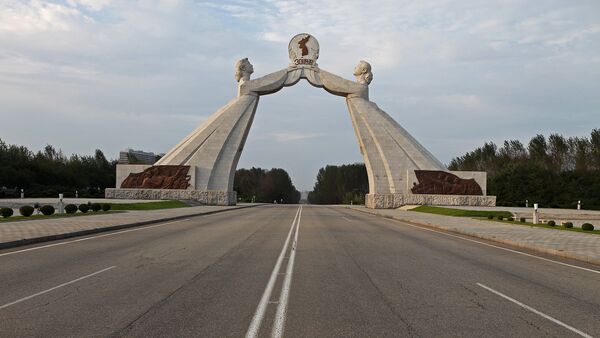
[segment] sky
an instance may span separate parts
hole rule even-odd
[[[120,150],[131,148],[160,153],[166,152],[237,93],[233,64],[245,56],[254,64],[254,78],[288,67],[287,44],[294,34],[312,33],[320,43],[319,67],[352,80],[353,67],[363,58],[371,63],[374,76],[369,97],[444,163],[487,142],[518,139],[526,143],[535,134],[559,133],[568,136],[585,136],[600,125],[600,1],[459,0],[294,1],[73,0],[58,1],[0,0],[0,139],[10,144],[24,145],[36,151],[50,144],[68,154],[93,154],[94,149],[102,149],[108,158],[117,158]],[[312,190],[318,169],[326,165],[363,162],[344,100],[302,81],[275,94],[261,97],[256,116],[238,167],[285,168],[299,190]]]

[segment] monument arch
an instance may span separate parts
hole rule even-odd
[[[351,81],[319,68],[317,61],[319,54],[318,40],[309,34],[303,33],[293,37],[288,46],[290,62],[288,67],[256,79],[250,79],[255,69],[247,58],[239,60],[235,67],[235,78],[238,83],[238,95],[214,113],[152,166],[128,165],[118,165],[116,188],[106,190],[106,198],[171,199],[194,199],[206,204],[231,205],[236,203],[236,193],[233,189],[233,181],[238,162],[255,115],[260,96],[273,94],[304,79],[313,86],[345,98],[350,117],[367,170],[370,190],[365,199],[368,208],[393,208],[406,204],[475,205],[495,205],[495,197],[486,195],[486,172],[451,172],[400,125],[373,102],[369,100],[369,86],[373,79],[371,65],[365,61],[359,61],[353,72],[355,80]]]

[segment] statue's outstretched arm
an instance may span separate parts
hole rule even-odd
[[[319,75],[324,89],[333,94],[346,97],[350,95],[361,95],[366,92],[368,86],[352,81],[348,80],[323,70],[320,70]]]
[[[287,78],[288,70],[283,68],[282,70],[272,73],[256,79],[246,81],[240,85],[240,95],[245,95],[253,93],[259,95],[265,95],[273,93],[278,91],[283,88],[285,82]]]

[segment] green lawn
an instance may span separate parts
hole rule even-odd
[[[419,212],[436,214],[443,215],[461,217],[488,217],[490,214],[494,217],[501,216],[506,217],[510,217],[513,215],[507,211],[491,211],[469,210],[447,208],[423,205],[410,210]]]
[[[84,216],[101,215],[113,213],[119,213],[119,211],[106,211],[108,212],[100,211],[97,212],[89,211],[86,213],[79,212],[72,214],[56,214],[45,216],[47,215],[39,214],[40,215],[35,214],[29,217],[22,216],[17,214],[7,218],[0,217],[0,223],[9,222],[21,221],[34,220],[48,219],[61,218],[75,217]]]
[[[168,201],[150,202],[133,203],[111,204],[111,210],[153,210],[164,209],[179,208],[188,207],[188,205],[183,202],[176,200],[172,200]]]

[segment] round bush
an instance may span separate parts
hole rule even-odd
[[[525,223],[526,222],[526,218],[525,217],[521,217],[520,220],[520,222]]]
[[[95,212],[97,212],[101,210],[102,208],[101,204],[97,203],[92,203],[90,206],[91,210]]]
[[[508,217],[507,220],[512,222],[513,220],[514,222],[514,218],[512,217]]]
[[[72,214],[77,212],[78,208],[75,204],[67,204],[64,208],[66,213],[68,214]]]
[[[563,225],[563,227],[568,228],[573,228],[573,223],[571,222],[565,222],[561,225]]]
[[[89,208],[88,204],[80,204],[78,208],[82,213],[87,213],[89,209]]]
[[[588,231],[592,231],[594,230],[594,226],[592,224],[588,223],[583,223],[581,229],[582,227],[582,230]]]
[[[111,208],[111,204],[107,203],[103,203],[105,204],[102,204],[102,210],[105,211],[109,211]]]
[[[503,220],[505,218],[502,216],[497,216],[498,221],[499,220]]]
[[[489,219],[493,219],[494,218],[493,215],[488,215],[487,219],[488,218]]]
[[[2,217],[7,218],[13,215],[13,209],[11,208],[1,208],[0,211],[0,215],[1,213]]]
[[[547,225],[551,226],[555,226],[556,224],[556,222],[552,220],[551,220],[547,222]]]
[[[43,214],[47,216],[51,215],[55,213],[55,208],[51,205],[45,205],[39,208],[42,213]]]
[[[25,206],[21,206],[19,209],[20,214],[23,216],[28,217],[32,215],[34,211],[34,209],[32,206],[26,205]]]

